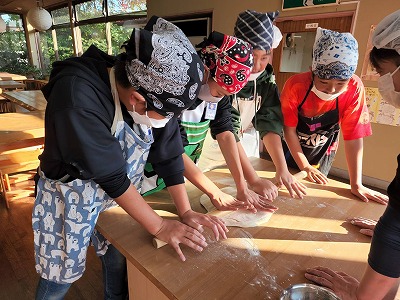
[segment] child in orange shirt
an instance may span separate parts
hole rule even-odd
[[[339,138],[339,130],[341,129],[345,143],[345,148],[350,180],[351,192],[365,202],[372,200],[383,204],[387,204],[387,196],[362,186],[362,166],[363,138],[372,134],[367,106],[365,100],[364,87],[359,77],[354,74],[357,66],[358,56],[358,45],[354,37],[349,33],[340,33],[318,27],[313,50],[313,56],[312,71],[294,75],[286,82],[281,95],[281,101],[284,120],[284,136],[286,143],[286,158],[288,166],[307,171],[309,179],[314,183],[328,183],[327,175],[332,165],[337,150]]]

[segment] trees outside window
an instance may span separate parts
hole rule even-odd
[[[79,26],[80,32],[81,32],[82,46],[83,51],[84,51],[89,48],[89,46],[93,44],[94,45],[101,50],[107,53],[108,48],[106,36],[106,24],[104,23],[99,23],[95,24],[90,24]]]
[[[29,65],[25,35],[22,19],[20,14],[1,14],[2,19],[6,22],[6,30],[7,31],[0,33],[0,71],[21,74],[18,69],[18,66],[27,66]]]
[[[88,1],[77,1],[78,3],[73,5],[72,28],[70,21],[70,11],[67,5],[50,10],[53,21],[52,28],[44,32],[36,32],[34,36],[38,45],[38,63],[42,73],[49,74],[53,62],[71,57],[75,55],[81,55],[89,46],[93,44],[110,55],[117,55],[123,42],[127,41],[134,27],[143,27],[146,21],[146,0],[90,0]],[[22,74],[22,69],[34,68],[39,73],[38,67],[30,66],[22,17],[18,14],[0,14],[7,25],[7,31],[0,34],[0,71]]]

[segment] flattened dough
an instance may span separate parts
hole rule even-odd
[[[200,203],[208,212],[212,212],[212,214],[224,220],[226,226],[243,227],[255,227],[267,222],[270,218],[272,216],[272,212],[263,212],[263,211],[255,213],[243,210],[233,211],[218,211],[212,203],[209,197],[204,193],[200,198]],[[225,187],[220,190],[235,197],[236,195],[236,189],[232,187]]]

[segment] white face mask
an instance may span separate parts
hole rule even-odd
[[[345,91],[343,90],[338,93],[333,94],[329,94],[319,91],[314,84],[311,90],[314,94],[318,96],[321,100],[327,101],[331,101],[335,99],[341,94]]]
[[[400,92],[395,91],[395,89],[393,79],[393,75],[400,69],[400,65],[393,73],[388,73],[382,76],[378,79],[378,89],[384,100],[386,101],[397,108],[400,108]]]
[[[133,111],[128,111],[128,113],[129,113],[136,124],[140,124],[148,126],[148,127],[159,128],[166,127],[164,126],[168,123],[169,119],[165,118],[161,119],[160,120],[148,117],[147,112],[147,110],[143,116],[135,111],[135,107],[133,105]]]
[[[249,77],[249,81],[253,81],[257,79],[263,71],[255,73],[251,73]]]
[[[199,98],[204,101],[207,102],[217,103],[224,97],[215,97],[211,95],[210,87],[209,87],[208,83],[206,83],[201,86],[198,97]]]

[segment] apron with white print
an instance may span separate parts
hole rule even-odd
[[[94,246],[98,255],[104,255],[107,250],[109,243],[102,235],[95,230],[95,226],[100,213],[118,204],[96,183],[92,180],[82,180],[78,179],[68,182],[46,178],[44,173],[40,170],[40,178],[37,186],[38,190],[32,214],[32,223],[34,235],[34,243],[36,264],[35,268],[42,278],[59,283],[71,283],[82,277],[85,267],[87,249],[91,242]],[[115,114],[111,132],[119,141],[126,163],[126,168],[128,176],[135,187],[140,190],[144,168],[153,138],[151,130],[143,130],[141,126],[135,123],[131,129],[123,120],[119,99],[115,87],[114,73],[112,69],[110,79],[115,105]]]
[[[317,168],[321,172],[327,176],[334,160],[338,146],[340,126],[339,125],[339,119],[338,98],[336,98],[336,105],[335,109],[326,112],[318,116],[312,117],[307,117],[302,114],[301,109],[302,106],[305,102],[312,88],[313,84],[312,82],[303,100],[298,108],[298,124],[296,129],[299,140],[299,142],[303,152],[310,164]],[[291,154],[286,142],[283,141],[283,148],[288,166],[292,168],[298,168],[298,167]]]

